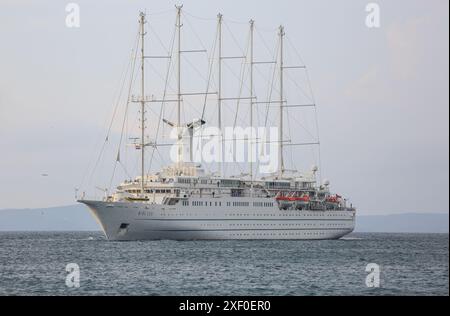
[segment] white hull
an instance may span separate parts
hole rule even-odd
[[[229,240],[233,239],[266,240],[278,239],[283,240],[311,240],[338,239],[352,232],[355,226],[355,211],[348,210],[336,211],[317,211],[279,210],[277,206],[267,207],[223,207],[215,206],[217,199],[207,203],[212,206],[195,207],[189,206],[171,206],[155,204],[120,202],[80,201],[88,206],[109,240]],[[223,199],[221,204],[226,205]]]

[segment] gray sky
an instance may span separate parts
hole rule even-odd
[[[363,214],[410,212],[449,212],[449,123],[448,0],[416,0],[376,1],[381,7],[381,28],[371,30],[365,25],[367,1],[348,0],[342,1],[306,1],[288,0],[266,1],[194,1],[184,0],[184,9],[195,16],[213,19],[219,11],[228,19],[245,23],[252,17],[271,39],[268,32],[283,23],[290,39],[298,49],[309,69],[318,109],[322,150],[322,171],[324,178],[330,179],[334,190],[348,196]],[[104,135],[105,124],[111,115],[115,94],[136,33],[138,11],[144,8],[150,14],[174,9],[172,1],[77,1],[81,10],[81,28],[67,29],[65,6],[69,1],[25,1],[0,0],[0,7],[0,177],[0,208],[44,207],[74,203],[74,187],[78,186],[92,157],[95,146]],[[168,26],[170,30],[162,29],[159,37],[168,41],[175,12],[167,15],[154,15],[155,25]],[[191,22],[198,22],[199,37],[206,39],[214,29],[214,23],[192,18]],[[201,24],[211,23],[207,31]]]

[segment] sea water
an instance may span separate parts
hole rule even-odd
[[[318,241],[153,241],[113,242],[107,241],[100,232],[0,232],[0,295],[187,295],[191,296],[216,295],[389,295],[449,295],[449,234],[390,234],[354,233],[340,240]],[[373,273],[378,273],[379,283],[374,282]]]

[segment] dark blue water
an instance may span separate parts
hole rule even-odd
[[[320,295],[449,295],[449,234],[353,234],[343,240],[331,241],[186,241],[108,242],[98,232],[12,233],[2,232],[0,236],[0,295],[7,295]],[[369,263],[379,264],[381,271],[381,283],[379,288],[367,288],[365,267]],[[70,288],[65,285],[67,263],[76,263],[80,268],[80,288]]]

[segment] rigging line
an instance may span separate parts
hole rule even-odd
[[[312,99],[313,103],[316,104],[316,100],[314,92],[312,88],[312,86],[309,73],[308,69],[306,67],[305,71],[310,92]]]
[[[246,121],[244,120],[248,117],[247,116],[243,118],[241,117],[239,117],[239,119],[240,123],[244,126],[249,123],[244,122]],[[230,112],[234,110],[228,105],[224,102],[223,105],[224,103],[224,107],[228,108]]]
[[[121,162],[119,162],[119,164],[123,169],[123,170],[128,178],[129,179],[130,179],[131,181],[132,177],[127,170],[125,165]]]
[[[270,66],[273,67],[273,71],[272,68],[269,68],[269,69],[272,74],[272,76],[270,77],[266,77],[257,66],[256,68],[257,72],[261,75],[261,77],[267,81],[267,94],[266,98],[271,98],[273,91],[273,90],[278,91],[274,86],[274,82],[275,70],[276,70],[275,65]],[[257,116],[258,124],[261,124],[262,119],[260,118],[260,114],[263,114],[260,110],[258,106],[256,106],[255,109],[258,114]]]
[[[278,90],[274,88],[275,78],[277,70],[277,64],[272,64],[273,70],[272,76],[271,80],[269,88],[268,86],[269,92],[268,90],[267,100],[272,100],[272,95],[274,91],[274,90],[279,92]],[[272,58],[273,61],[277,57],[279,53],[280,39],[278,39],[276,47],[278,48],[274,51],[274,55]],[[270,104],[267,104],[266,107],[266,114],[264,126],[267,127],[268,118],[270,106]]]
[[[130,83],[128,91],[127,103],[126,104],[123,122],[122,123],[121,136],[119,142],[118,152],[120,152],[120,146],[121,148],[124,133],[125,125],[127,121],[128,115],[128,110],[130,102],[130,97],[133,84],[134,83],[136,79],[135,74],[135,65],[137,57],[137,49],[134,58],[133,66]]]
[[[234,121],[233,126],[233,128],[235,128],[237,123],[237,119],[241,102],[241,98],[243,90],[245,83],[246,72],[245,65],[248,57],[248,53],[250,46],[250,32],[249,30],[247,41],[247,47],[245,51],[245,52],[241,50],[241,53],[246,57],[241,63],[239,78],[240,84],[239,92],[237,101]],[[227,24],[225,22],[225,25],[227,29],[232,36],[233,39],[239,48],[240,49],[241,49],[238,43]],[[239,171],[242,173],[244,172],[239,163],[237,163],[233,164],[238,167]],[[227,68],[231,69],[226,63],[224,64]],[[250,100],[250,104],[252,105],[253,100]],[[224,103],[226,107],[227,107],[226,103]],[[242,125],[245,126],[245,123]]]
[[[155,66],[150,63],[149,65],[152,69],[155,74],[163,81],[167,80],[166,79],[166,76],[164,76],[159,72]],[[168,83],[168,87],[170,90],[174,90],[174,88],[169,84]],[[162,101],[166,101],[164,100],[166,99],[162,100]]]
[[[109,127],[107,135],[107,139],[109,135],[112,128],[112,127],[116,113],[117,113],[117,109],[120,102],[120,100],[126,80],[124,78],[123,84],[122,82],[122,87],[120,92],[119,97],[117,101],[113,116],[110,124]],[[127,72],[125,75],[126,76],[128,72],[128,69]],[[138,44],[138,41],[137,42]]]
[[[193,18],[206,21],[216,21],[216,19],[211,18],[207,18],[196,16],[192,14],[185,10],[183,10],[183,12],[184,14],[192,17]]]
[[[241,52],[243,56],[244,54],[245,56],[244,51],[241,47],[240,43],[239,42],[234,35],[227,23],[225,19],[224,21],[224,24],[226,28],[231,36],[236,45],[240,51],[240,54]]]
[[[183,56],[184,61],[186,61],[197,74],[202,79],[203,79],[205,83],[208,83],[208,79],[203,76],[203,75],[193,63],[187,58]]]
[[[301,63],[301,64],[305,65],[305,63],[302,57],[301,56],[301,55],[296,47],[295,47],[290,39],[290,37],[286,35],[287,41],[289,45],[294,51],[299,59],[300,59]]]
[[[263,32],[268,33],[273,33],[279,30],[278,26],[277,28],[260,27],[260,26],[257,28]]]
[[[300,121],[295,118],[295,116],[292,116],[292,118],[296,123],[302,127],[304,131],[306,131],[313,140],[316,140],[316,137],[303,125]]]
[[[286,77],[298,88],[303,95],[303,96],[307,98],[308,100],[309,101],[314,104],[314,101],[304,90],[297,82],[295,79],[293,79],[289,73],[286,73]]]
[[[237,101],[235,115],[233,124],[233,128],[235,128],[237,123],[237,120],[240,108],[241,103],[241,99],[240,99],[242,95],[243,85],[242,81],[245,80],[245,69],[240,71],[242,72],[242,73],[241,77],[242,76],[240,88],[238,96],[238,100]],[[250,100],[250,103],[254,102],[252,101],[254,100]]]
[[[316,131],[319,142],[321,145],[320,138],[320,132],[318,116],[318,110],[316,105],[314,108]],[[318,149],[319,175],[319,180],[321,184],[322,182],[322,174],[323,176],[322,169],[321,146],[320,145],[319,144]],[[313,89],[312,88],[311,82],[309,74],[308,69],[306,69],[306,78],[307,76],[308,85],[310,88],[311,94],[313,101],[314,104],[317,104],[316,101]]]
[[[309,75],[308,68],[305,68],[305,71],[307,82],[308,87],[310,91],[310,95],[309,97],[303,88],[299,86],[297,82],[291,78],[288,73],[288,77],[294,84],[302,93],[308,100],[312,101],[313,104],[316,104],[314,95]],[[288,36],[287,35],[287,40],[289,45],[294,51],[302,64],[305,65],[305,63],[301,55]],[[320,136],[318,119],[317,108],[315,105],[314,110],[315,124],[318,143],[320,144]],[[319,144],[318,148],[319,178],[320,184],[322,181],[322,171],[321,152],[321,148]],[[311,147],[313,158],[315,161],[315,153],[313,148]],[[312,134],[302,126],[308,133],[313,138]]]
[[[289,137],[289,139],[292,139],[291,126],[289,111],[289,109],[286,109],[287,124],[287,128]],[[297,170],[297,168],[294,162],[293,156],[293,152],[294,150],[292,147],[290,150],[291,166],[293,170]]]
[[[157,147],[155,147],[157,153],[161,160],[160,161],[160,165],[161,169],[163,167],[163,163],[165,160],[162,156],[162,155]]]
[[[248,57],[248,54],[250,46],[250,39],[251,39],[250,35],[251,31],[249,31],[247,41],[247,47],[245,52],[245,56],[246,58],[242,61],[241,65],[240,76],[240,86],[237,103],[236,113],[235,115],[233,127],[235,128],[236,126],[237,118],[240,106],[240,103],[245,79],[245,65],[247,61]],[[254,100],[250,100],[251,104]],[[251,70],[247,69],[248,73]],[[252,87],[250,87],[251,91]],[[252,67],[252,65],[249,66]]]
[[[243,170],[245,169],[241,168],[240,164],[236,162],[234,165],[238,167],[239,171],[242,173],[245,171]],[[223,105],[224,107],[229,109],[231,113],[233,111],[231,107],[226,104],[226,102],[224,102]],[[239,119],[241,122],[244,127],[246,123],[246,121],[245,123],[243,118],[239,118]]]
[[[186,18],[184,20],[194,34],[197,39],[199,42],[203,50],[205,50],[205,52],[204,52],[207,56],[207,51],[206,47],[201,39],[201,38],[198,34],[188,18],[184,17]]]
[[[270,56],[272,56],[274,52],[274,50],[270,48],[266,41],[262,35],[259,31],[259,27],[257,26],[255,26],[255,29],[257,34],[261,40],[264,46],[267,50]]]
[[[274,64],[270,66],[273,67],[273,73],[271,78],[266,78],[266,77],[258,67],[256,67],[256,71],[265,79],[267,79],[268,89],[268,96],[267,100],[271,100],[273,92],[279,92],[278,88],[274,86],[276,70],[277,70],[276,64]],[[272,57],[271,61],[272,60],[275,60],[278,54],[279,46],[279,39],[277,36],[277,46],[276,44],[277,49],[273,50],[270,49],[269,46],[260,32],[258,27],[255,27],[257,34],[263,43],[264,46]],[[265,127],[267,127],[267,117],[269,109],[269,104],[267,104],[267,110],[265,122]]]
[[[305,72],[309,89],[310,91],[312,100],[314,104],[317,104],[314,92],[312,88],[312,86],[309,73],[308,68],[305,68]],[[322,167],[321,150],[321,146],[319,145],[318,148],[319,176],[319,180],[321,184],[322,182],[322,174],[323,176]],[[317,137],[319,141],[319,144],[320,144],[320,132],[318,119],[318,115],[317,106],[315,106],[314,109],[315,117],[315,121]],[[305,65],[305,62],[304,62],[302,57],[298,50],[293,44],[288,35],[287,37],[288,43],[297,55],[303,65]]]
[[[128,110],[130,102],[130,97],[133,84],[136,79],[135,74],[136,63],[138,50],[138,44],[137,42],[135,49],[135,51],[134,56],[132,60],[131,75],[130,83],[128,89],[127,99],[124,116],[122,124],[121,133],[115,162],[112,175],[110,181],[108,190],[109,189],[111,189],[112,183],[114,179],[116,169],[117,165],[117,162],[120,162],[120,150],[122,143],[124,133],[125,125],[127,120],[128,114]]]
[[[204,113],[208,96],[210,85],[211,76],[208,76],[208,78],[205,78],[201,72],[192,63],[188,58],[184,58],[184,59],[194,70],[206,83],[207,84],[207,88],[204,100],[204,107],[202,111],[202,121],[203,119]],[[186,23],[191,30],[192,31],[199,42],[201,46],[204,50],[207,58],[208,58],[208,55],[206,47],[198,34],[188,18],[185,17],[185,19]],[[211,55],[213,58],[215,51],[215,47],[216,43],[215,41],[214,47],[214,51],[213,55]],[[183,115],[185,115],[185,113],[183,110]],[[217,41],[217,37],[216,35],[216,39]],[[211,66],[212,68],[212,63]]]
[[[208,92],[209,92],[212,75],[214,67],[214,58],[216,51],[218,39],[219,31],[219,25],[217,25],[216,34],[213,46],[213,49],[209,57],[210,62],[208,72],[208,80],[206,89],[206,93],[204,97],[204,102],[202,112],[201,120],[203,120],[205,115],[206,105],[208,96]]]
[[[113,116],[109,125],[109,126],[106,138],[104,142],[101,150],[98,157],[91,174],[89,178],[89,185],[92,181],[92,178],[97,168],[107,143],[109,141],[109,137],[112,127],[117,111],[118,106],[120,102],[120,98],[122,94],[123,90],[126,80],[125,78],[127,73],[128,73],[129,67],[132,62],[130,59],[122,84],[120,93],[116,103],[114,111]],[[138,43],[139,33],[139,31],[136,37],[136,42],[135,47]]]
[[[183,13],[188,15],[192,17],[193,18],[206,21],[216,21],[216,19],[210,18],[200,17],[192,14],[185,10],[183,10]],[[231,20],[227,18],[227,22],[235,24],[246,25],[249,23],[245,21],[243,21]],[[276,31],[278,29],[270,29],[270,32]],[[268,27],[267,29],[264,29],[268,32],[269,31]]]
[[[274,88],[274,85],[277,68],[277,64],[273,64],[272,76],[268,90],[267,100],[271,100]],[[280,40],[278,37],[276,48],[273,53],[272,60],[275,60],[279,53],[280,45]],[[269,116],[270,104],[266,104],[266,112],[264,126],[266,129],[269,118]],[[260,165],[260,161],[258,158],[257,163],[257,167],[258,169]],[[262,149],[264,145],[262,142],[260,148]]]
[[[274,88],[275,77],[277,69],[276,64],[275,66],[274,64],[273,69],[272,79],[269,91],[267,100],[272,100],[272,96]],[[264,127],[267,127],[268,116],[269,114],[270,104],[267,104],[266,107],[266,112],[265,123]],[[277,48],[274,55],[277,56],[279,53],[279,41],[278,39]]]
[[[159,134],[165,103],[165,99],[167,95],[167,89],[169,85],[169,81],[171,69],[172,61],[173,58],[170,58],[167,63],[167,68],[165,82],[163,96],[160,109],[160,113],[159,115],[157,128],[155,136],[155,141],[156,143],[159,135]],[[172,56],[173,54],[173,50],[175,42],[176,32],[176,28],[175,28],[172,35],[171,46],[171,50],[170,48],[169,55]],[[149,164],[147,175],[148,176],[151,170],[154,155],[155,151],[156,148],[153,148],[150,161]]]
[[[268,85],[272,82],[273,82],[272,78],[270,78],[266,77],[264,73],[257,67],[255,67],[256,70],[260,75],[263,79],[267,80]],[[279,90],[276,86],[272,86],[272,90],[274,90],[274,92],[279,92]]]
[[[83,173],[83,176],[79,187],[83,187],[85,181],[89,173],[90,168],[91,170],[91,165],[93,161],[93,158],[95,154],[95,150],[93,150],[89,160],[90,162]],[[130,60],[125,64],[120,77],[121,78],[118,83],[118,86],[116,91],[120,91],[119,90],[120,85],[123,89],[123,83],[125,80],[127,71],[128,71],[131,62]],[[99,134],[98,139],[94,148],[98,147],[102,138]],[[114,103],[118,102],[120,98],[116,95],[113,99],[115,100]],[[107,120],[105,120],[104,127],[106,130]]]
[[[309,75],[308,69],[309,68],[305,67],[305,72],[308,84],[308,87],[310,91],[310,97],[308,98],[312,98],[313,103],[315,104],[315,99]],[[293,49],[297,56],[300,60],[302,65],[306,65],[306,64],[301,56],[301,55],[288,36],[286,36],[288,41],[288,43],[292,49]]]
[[[151,26],[148,27],[149,29],[156,38],[162,47],[167,53],[168,51],[168,50],[157,33]]]
[[[117,161],[114,165],[113,170],[112,176],[111,176],[108,188],[108,191],[110,191],[112,186],[112,184],[115,174],[115,172],[117,168]]]
[[[173,11],[173,9],[169,9],[171,10],[166,10],[160,11],[153,13],[146,13],[147,16],[154,16],[161,15],[169,13],[172,13]]]
[[[241,79],[237,73],[236,75],[236,73],[226,62],[222,63],[224,64],[235,78],[240,81]],[[244,84],[245,88],[248,88],[246,89],[250,90],[248,85]]]
[[[241,21],[231,20],[228,18],[226,18],[226,22],[232,23],[233,24],[248,25],[248,22]]]

